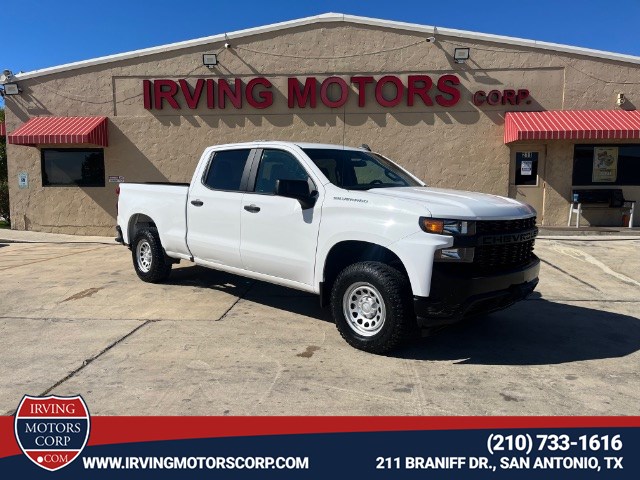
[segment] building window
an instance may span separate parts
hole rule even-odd
[[[42,149],[41,154],[42,180],[43,186],[69,186],[92,187],[105,187],[105,173],[103,149]]]
[[[628,145],[619,144],[615,145],[576,145],[574,149],[573,174],[573,186],[601,185],[606,186],[619,185],[640,185],[640,145]]]

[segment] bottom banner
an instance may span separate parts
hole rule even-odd
[[[507,479],[637,479],[640,474],[640,429],[637,417],[630,420],[611,419],[611,426],[602,426],[606,418],[569,420],[506,418],[425,418],[277,417],[243,418],[189,417],[93,417],[89,441],[85,444],[89,419],[82,411],[78,416],[65,418],[11,418],[14,436],[8,430],[10,417],[5,417],[0,425],[2,444],[0,467],[3,478],[128,479],[185,479],[206,477],[244,479],[376,478],[384,479],[425,478],[442,480]],[[556,422],[559,428],[547,428]]]

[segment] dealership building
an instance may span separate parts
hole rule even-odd
[[[332,13],[28,72],[2,74],[7,119],[0,130],[7,138],[12,229],[110,236],[114,231],[118,182],[188,182],[204,148],[211,145],[264,139],[369,146],[413,172],[430,186],[479,191],[521,199],[537,208],[539,225],[566,227],[570,211],[581,204],[580,225],[616,226],[629,225],[632,201],[640,199],[640,76],[640,57],[514,38]],[[632,222],[640,226],[639,214]]]

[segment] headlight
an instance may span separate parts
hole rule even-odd
[[[424,217],[420,217],[419,224],[422,230],[429,233],[448,235],[471,235],[475,233],[475,222],[463,220],[443,219],[439,219]]]

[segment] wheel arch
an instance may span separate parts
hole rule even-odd
[[[143,213],[134,213],[129,219],[127,230],[129,244],[132,245],[133,242],[138,232],[143,228],[156,227],[155,221],[149,216]]]
[[[406,267],[398,255],[388,248],[377,243],[358,240],[345,240],[337,243],[331,247],[323,263],[322,281],[319,289],[321,306],[328,306],[332,287],[338,275],[343,269],[352,264],[364,261],[376,261],[393,267],[409,279]]]

